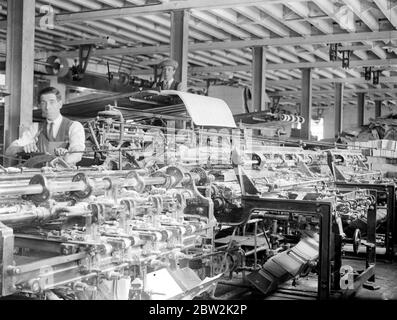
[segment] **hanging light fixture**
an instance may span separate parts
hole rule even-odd
[[[349,68],[350,64],[350,59],[351,51],[349,50],[340,51],[342,52],[342,68],[347,69],[345,68]]]
[[[374,85],[378,85],[379,83],[379,78],[381,71],[382,70],[376,70],[374,71],[373,72],[373,83]]]
[[[371,80],[372,72],[372,67],[364,67],[364,76],[365,80]]]
[[[336,43],[331,43],[329,47],[329,57],[330,61],[336,61],[337,59],[338,48],[338,44]]]

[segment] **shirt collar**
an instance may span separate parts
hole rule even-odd
[[[62,120],[62,115],[59,115],[55,120],[51,121],[50,122],[47,118],[47,124],[50,124],[51,122],[55,125],[60,124]]]

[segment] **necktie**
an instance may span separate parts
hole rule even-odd
[[[49,124],[49,131],[48,135],[49,139],[50,140],[54,139],[53,134],[53,128],[54,124],[55,123],[51,122]]]

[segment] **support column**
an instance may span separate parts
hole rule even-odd
[[[343,128],[343,92],[344,84],[342,83],[335,83],[335,137],[336,137],[342,132]]]
[[[5,149],[13,140],[18,138],[26,128],[32,124],[33,110],[34,68],[34,49],[35,27],[35,0],[13,0],[7,2],[8,6],[7,11],[7,46],[6,69],[6,84],[8,85],[11,95],[5,99],[4,142]]]
[[[175,74],[175,80],[182,83],[183,88],[187,88],[188,62],[188,32],[189,28],[188,26],[190,13],[185,10],[177,10],[171,12],[171,50],[170,54],[171,58],[178,62],[179,66]]]
[[[363,92],[361,92],[357,94],[357,100],[358,114],[357,122],[358,126],[363,126],[364,124],[364,113],[365,97],[365,93]]]
[[[311,130],[312,98],[312,72],[311,68],[305,68],[301,69],[302,73],[302,80],[301,84],[302,90],[301,115],[305,120],[304,124],[302,124],[301,129],[301,138],[307,140],[311,140],[311,135],[310,128]]]
[[[256,46],[252,48],[253,57],[252,70],[252,89],[253,87],[252,107],[253,111],[261,111],[266,109],[266,102],[270,102],[267,96],[265,89],[266,89],[265,82],[266,59],[265,54],[265,48],[262,46]]]
[[[380,117],[381,115],[382,100],[375,100],[375,118]]]

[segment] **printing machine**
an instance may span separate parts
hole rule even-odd
[[[270,147],[261,152],[274,156],[265,158],[278,160],[263,163],[262,167],[254,166],[259,172],[254,180],[250,178],[249,170],[244,170],[244,156],[234,156],[233,162],[235,174],[241,190],[233,188],[234,180],[226,181],[225,177],[215,183],[219,190],[215,199],[215,216],[219,224],[226,226],[214,241],[220,246],[232,241],[241,246],[244,265],[233,268],[237,272],[242,272],[242,283],[248,282],[262,293],[268,295],[278,291],[278,287],[289,281],[290,286],[299,279],[300,285],[293,284],[287,291],[298,298],[304,296],[328,299],[335,296],[336,292],[342,295],[350,295],[362,285],[374,281],[375,247],[376,191],[361,189],[354,190],[337,188],[329,175],[314,174],[302,165],[299,153],[306,153],[298,149],[284,149]],[[344,246],[351,243],[357,251],[360,245],[355,239],[346,236],[345,231],[356,216],[365,217],[367,230],[365,246],[365,263],[359,277],[357,271],[351,270],[351,283],[348,289],[344,283],[346,267],[343,257]],[[317,286],[307,286],[307,282],[312,282],[315,274]],[[350,205],[351,201],[357,204],[353,209]],[[295,154],[294,160],[286,154]],[[262,184],[260,173],[264,174]],[[251,273],[245,275],[246,270]]]
[[[25,168],[23,163],[17,168],[4,168],[0,176],[0,296],[18,295],[41,299],[190,299],[205,295],[214,299],[220,284],[237,279],[263,295],[271,296],[293,281],[294,291],[322,299],[352,294],[366,282],[375,280],[375,270],[377,192],[369,187],[343,188],[336,185],[325,154],[321,152],[271,145],[236,126],[230,110],[223,100],[174,91],[153,92],[149,91],[109,98],[115,103],[108,107],[108,101],[87,102],[85,126],[88,134],[87,154],[90,158],[90,166],[66,167],[59,161],[44,159],[44,168]],[[342,255],[344,245],[351,242],[358,251],[360,243],[345,233],[356,216],[366,218],[365,265],[360,273],[344,264]],[[161,122],[160,126],[148,125],[147,118],[154,113]],[[314,279],[317,285],[309,290],[300,288]],[[71,118],[75,105],[62,112]]]
[[[51,291],[50,296],[87,298],[91,295],[109,299],[128,299],[131,295],[140,300],[143,296],[151,298],[167,288],[156,288],[152,273],[167,266],[171,270],[164,276],[173,277],[184,283],[181,287],[175,286],[169,298],[182,297],[197,294],[215,281],[210,269],[203,273],[209,277],[204,284],[198,276],[192,278],[188,260],[212,250],[212,229],[215,222],[212,214],[211,201],[198,192],[194,182],[200,180],[200,176],[193,172],[186,172],[177,167],[170,166],[151,175],[136,171],[84,171],[60,175],[39,172],[31,177],[29,181],[23,180],[19,182],[3,178],[1,187],[2,205],[0,216],[1,228],[2,267],[1,296],[22,293],[43,297]]]
[[[395,180],[385,177],[384,173],[377,170],[372,170],[367,163],[366,158],[359,150],[349,150],[331,149],[327,151],[327,160],[331,170],[337,187],[354,189],[359,188],[363,188],[377,190],[377,223],[376,227],[377,235],[378,253],[391,261],[394,259],[394,253],[397,242],[396,195],[396,187]],[[365,237],[366,229],[366,219],[359,217],[350,225],[354,226],[347,231],[351,235],[354,231],[357,241]]]

